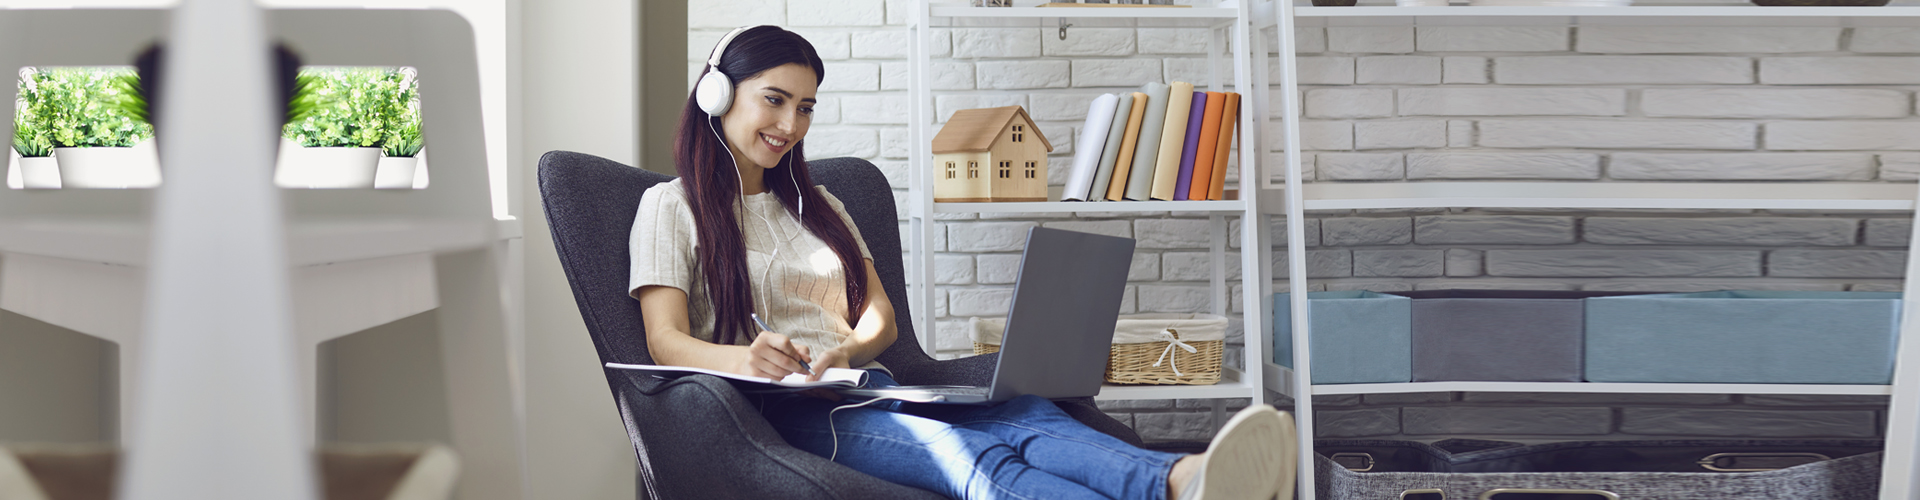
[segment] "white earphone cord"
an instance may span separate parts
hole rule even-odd
[[[769,236],[775,240],[774,250],[769,257],[769,262],[762,279],[763,285],[768,286],[767,297],[771,298],[771,290],[770,275],[773,268],[773,263],[777,261],[782,245],[778,244],[783,240],[788,244],[799,235],[786,236],[775,229],[769,218],[748,206],[744,193],[744,178],[740,171],[737,160],[729,147],[728,156],[735,170],[741,210],[747,211],[764,222],[762,223],[769,229]],[[799,186],[793,166],[789,160],[788,165],[790,177],[794,184],[799,198],[798,214],[804,217],[804,193],[798,193]],[[712,121],[708,121],[709,127],[723,146],[727,143]],[[769,305],[768,316],[772,318],[772,312]],[[790,160],[790,155],[782,157]],[[711,290],[707,291],[711,296]],[[719,117],[710,117],[716,119]],[[710,295],[709,300],[712,300]]]

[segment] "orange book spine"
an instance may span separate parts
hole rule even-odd
[[[1223,199],[1225,176],[1231,154],[1230,149],[1233,143],[1240,104],[1240,93],[1227,93],[1225,97],[1225,104],[1221,117],[1211,177],[1210,190],[1206,199],[1211,200],[1219,200]]]
[[[1118,154],[1116,164],[1105,197],[1111,201],[1123,201],[1134,154],[1137,146],[1149,96],[1140,92],[1133,92],[1132,96],[1134,100],[1122,139],[1121,148]]]
[[[1186,196],[1187,200],[1207,200],[1210,192],[1210,185],[1221,114],[1225,105],[1224,92],[1206,92],[1206,105],[1191,175]]]

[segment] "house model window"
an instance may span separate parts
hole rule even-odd
[[[961,202],[1038,202],[1047,200],[1046,157],[1053,147],[1020,106],[1009,107],[956,110],[933,139],[934,201],[942,203]],[[943,168],[951,173],[954,166],[965,162],[968,174],[962,178],[951,175],[937,175]],[[994,169],[990,177],[978,171],[982,165]],[[1029,133],[1037,140],[1027,141]],[[1016,166],[1023,169],[1016,175]]]
[[[945,169],[945,178],[950,179],[954,179],[956,175],[956,169],[955,162],[948,161],[950,162],[946,162]]]

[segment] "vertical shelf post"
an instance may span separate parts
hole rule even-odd
[[[931,34],[929,2],[914,2],[910,31],[909,138],[913,142],[908,162],[909,172],[908,242],[909,250],[908,292],[913,324],[922,350],[930,355],[937,354],[937,329],[934,307],[933,231],[940,229],[932,222],[932,182],[927,171],[931,156],[931,137],[929,130],[933,117],[930,83]]]
[[[1891,396],[1889,402],[1880,485],[1880,498],[1905,500],[1914,496],[1914,481],[1915,465],[1920,453],[1920,423],[1920,340],[1920,302],[1914,299],[1920,296],[1920,260],[1911,253],[1920,247],[1920,232],[1914,232],[1909,239],[1909,250],[1904,277],[1901,312]],[[1916,203],[1916,213],[1920,213],[1920,203]]]
[[[1311,498],[1315,491],[1313,451],[1314,425],[1311,382],[1310,319],[1311,311],[1309,307],[1304,226],[1303,182],[1300,161],[1300,114],[1296,56],[1295,8],[1291,0],[1274,0],[1282,78],[1282,108],[1285,143],[1285,208],[1287,224],[1288,275],[1293,351],[1293,397],[1301,457],[1298,461],[1297,484],[1301,498]]]

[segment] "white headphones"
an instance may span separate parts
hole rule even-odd
[[[745,31],[760,26],[743,26],[728,33],[717,44],[707,61],[708,70],[696,84],[695,93],[696,102],[701,109],[711,116],[718,117],[725,115],[729,111],[734,95],[734,85],[730,78],[718,69],[722,55],[732,40]]]

